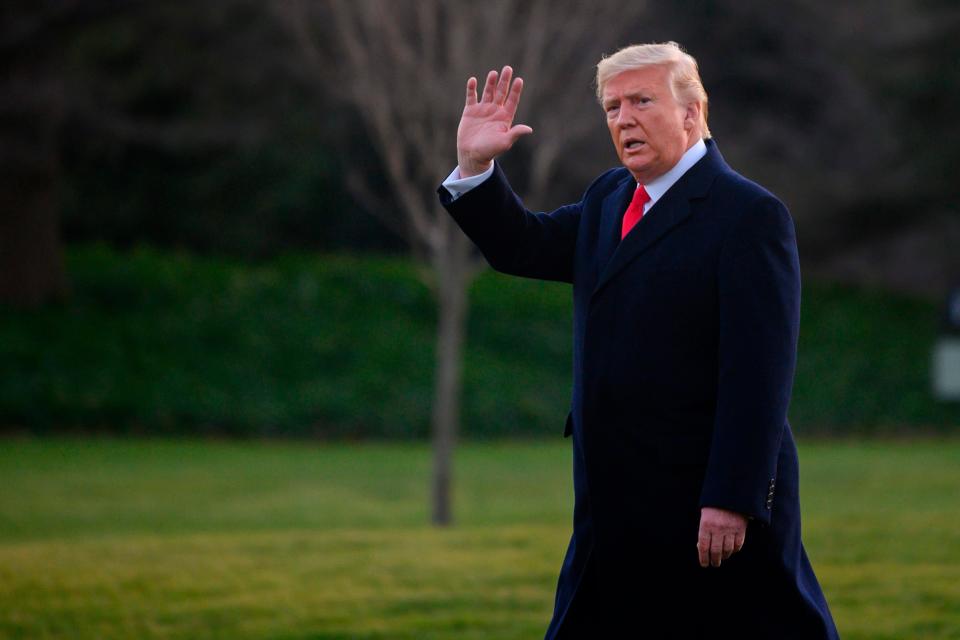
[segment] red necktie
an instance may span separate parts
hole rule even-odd
[[[623,239],[634,226],[639,222],[643,215],[643,210],[644,206],[650,199],[643,185],[638,185],[635,191],[632,199],[624,215],[622,220],[621,239]]]

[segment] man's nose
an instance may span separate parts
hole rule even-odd
[[[630,127],[636,124],[635,114],[632,108],[628,103],[621,105],[617,115],[617,126],[620,128],[625,128]]]

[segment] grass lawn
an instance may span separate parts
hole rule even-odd
[[[570,454],[568,442],[464,444],[457,455],[456,527],[439,531],[425,525],[430,455],[425,444],[345,444],[222,442],[179,440],[0,440],[0,638],[143,639],[155,638],[313,640],[343,638],[424,639],[532,639],[541,637],[552,608],[553,589],[569,531],[571,505]],[[805,537],[809,552],[845,639],[960,638],[960,440],[801,442]]]

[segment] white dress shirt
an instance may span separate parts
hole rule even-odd
[[[459,164],[455,168],[447,178],[443,181],[442,185],[450,194],[453,200],[457,199],[465,193],[478,186],[492,175],[494,171],[494,165],[493,162],[487,170],[480,174],[465,178],[460,177]]]
[[[662,175],[643,185],[650,199],[644,206],[644,216],[665,193],[691,168],[706,155],[707,150],[704,141],[700,139],[686,151],[674,167]]]

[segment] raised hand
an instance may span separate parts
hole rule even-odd
[[[523,81],[518,77],[511,82],[513,72],[511,66],[504,66],[500,75],[494,69],[488,73],[481,98],[477,99],[477,79],[472,76],[466,83],[466,101],[457,134],[458,160],[461,178],[479,174],[488,169],[493,159],[511,148],[521,136],[532,133],[532,128],[526,125],[512,125],[522,91]]]

